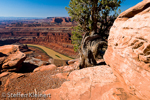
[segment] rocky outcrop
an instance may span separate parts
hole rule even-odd
[[[60,88],[54,89],[50,89],[43,92],[45,94],[51,94],[51,96],[50,100],[88,100],[136,100],[136,97],[134,97],[125,91],[121,86],[117,78],[113,73],[111,68],[109,66],[105,65],[106,66],[98,66],[86,68],[81,70],[77,70],[70,73],[68,77],[68,81],[67,81],[62,84]]]
[[[56,68],[57,67],[53,64],[49,65],[47,65],[41,66],[33,70],[35,71],[32,72],[36,72],[48,70],[55,70]]]
[[[121,14],[119,16],[114,23],[110,31],[109,35],[108,44],[108,48],[106,52],[104,57],[107,64],[110,65],[113,70],[113,71],[120,81],[127,91],[131,94],[143,100],[149,100],[150,98],[150,48],[150,34],[149,36],[150,28],[150,0],[144,0],[135,6],[127,10]]]
[[[0,64],[1,72],[8,71],[19,71],[20,67],[21,69],[22,63],[26,58],[26,55],[20,51],[19,46],[20,45],[4,45],[6,46],[1,46],[0,49]]]
[[[73,22],[73,20],[72,22],[70,17],[55,17],[53,18],[52,19],[51,23],[58,23],[65,24],[68,23],[66,24]]]

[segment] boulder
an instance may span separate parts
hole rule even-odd
[[[62,71],[66,71],[64,72],[72,71],[78,69],[79,61],[79,60],[75,61],[74,63],[67,66],[60,67],[64,70]]]
[[[150,0],[144,0],[133,7],[120,14],[116,20],[115,21],[111,29],[110,30],[108,41],[108,47],[104,56],[104,59],[107,64],[108,65],[112,68],[114,73],[120,81],[125,88],[124,89],[134,96],[136,96],[142,100],[150,100],[150,49],[150,21]]]
[[[75,59],[67,61],[67,63],[68,65],[73,64],[74,64],[74,63],[79,61],[79,59]]]
[[[0,58],[1,72],[8,71],[20,71],[18,70],[22,67],[22,63],[26,58],[26,54],[22,53],[19,49],[19,45],[7,45],[3,46],[0,46]]]
[[[55,70],[57,67],[53,64],[49,64],[51,65],[47,65],[41,66],[33,70],[35,71],[32,72],[36,72],[49,70]]]
[[[10,74],[10,72],[4,72],[0,74],[0,78],[4,77]]]

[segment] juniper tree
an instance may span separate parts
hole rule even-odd
[[[69,7],[66,7],[66,9],[73,20],[77,22],[78,24],[79,25],[75,27],[73,31],[72,40],[73,44],[75,44],[75,50],[79,49],[80,59],[80,63],[79,67],[82,68],[92,66],[97,64],[95,58],[99,51],[99,49],[101,49],[103,45],[107,45],[107,43],[105,41],[106,37],[107,39],[108,33],[107,35],[109,29],[117,15],[116,11],[122,2],[124,0],[70,0]]]

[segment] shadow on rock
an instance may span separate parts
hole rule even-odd
[[[2,57],[7,56],[7,55],[0,52],[0,57]]]
[[[18,70],[18,73],[28,73],[33,72],[34,69],[38,67],[39,66],[29,63],[23,63],[22,67],[19,72]]]
[[[96,65],[106,65],[105,61],[101,62]]]

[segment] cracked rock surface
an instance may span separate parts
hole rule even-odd
[[[51,96],[50,100],[122,100],[131,99],[135,99],[134,97],[124,91],[124,90],[117,78],[113,73],[112,69],[108,66],[106,65],[102,65],[104,66],[99,66],[91,67],[80,70],[76,70],[70,73],[68,77],[68,81],[66,81],[62,84],[60,88],[54,89],[50,89],[43,92],[45,94],[51,94]]]

